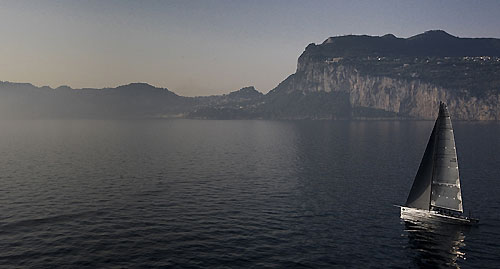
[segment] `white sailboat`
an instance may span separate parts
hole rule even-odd
[[[416,176],[406,202],[405,206],[401,206],[401,218],[404,220],[423,220],[428,219],[454,223],[469,224],[477,223],[480,220],[473,218],[464,216],[457,157],[453,130],[449,113],[446,104],[441,101],[439,109],[439,114],[437,118]]]

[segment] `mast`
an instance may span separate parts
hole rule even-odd
[[[430,202],[431,207],[443,208],[463,213],[463,209],[461,192],[458,165],[454,135],[449,112],[446,104],[440,102],[439,114],[435,126],[435,148],[433,162]]]

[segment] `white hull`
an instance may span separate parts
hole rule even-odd
[[[420,221],[418,222],[427,221],[434,221],[450,223],[455,224],[465,224],[469,225],[477,223],[479,221],[476,219],[469,218],[462,216],[458,217],[454,216],[446,215],[440,213],[436,211],[418,209],[401,206],[400,208],[401,212],[401,219],[408,221]]]

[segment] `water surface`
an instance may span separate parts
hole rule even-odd
[[[406,224],[399,219],[399,209],[392,205],[404,203],[420,161],[433,125],[432,121],[216,121],[170,120],[130,121],[43,120],[39,121],[0,121],[0,265],[8,267],[174,267],[292,267],[373,267],[416,268],[426,266],[446,266],[468,268],[498,268],[500,261],[500,186],[499,181],[500,123],[454,122],[465,210],[481,216],[481,224],[475,228],[422,227]]]

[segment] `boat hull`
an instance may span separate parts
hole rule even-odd
[[[401,206],[400,208],[401,212],[401,219],[414,222],[432,221],[443,222],[453,224],[473,225],[478,223],[480,220],[476,219],[463,216],[455,216],[445,215],[440,213],[436,211],[419,209]]]

